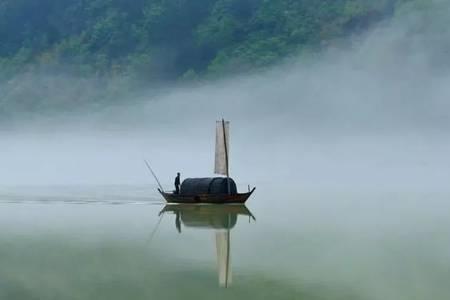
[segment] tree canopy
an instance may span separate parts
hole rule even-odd
[[[125,75],[145,80],[173,80],[213,74],[245,71],[268,66],[288,56],[310,49],[320,48],[342,37],[364,30],[392,13],[400,0],[170,0],[0,0],[0,74],[5,77],[33,68],[44,68],[57,71],[61,69],[80,75],[93,74],[106,77]]]

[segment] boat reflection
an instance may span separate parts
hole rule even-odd
[[[248,217],[249,222],[257,220],[245,205],[193,205],[186,204],[182,205],[166,205],[160,214],[175,214],[175,226],[179,233],[183,231],[182,227],[191,228],[196,228],[211,229],[215,230],[217,258],[219,285],[226,288],[230,286],[232,281],[231,260],[231,230],[236,226],[239,216]]]

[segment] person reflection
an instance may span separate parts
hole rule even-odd
[[[180,216],[180,212],[176,212],[176,217],[175,224],[178,232],[181,234],[181,225]]]

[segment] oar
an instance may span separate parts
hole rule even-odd
[[[157,177],[150,165],[147,161],[147,160],[144,159],[144,161],[148,169],[151,173],[155,179],[161,191],[164,192],[164,190]]]

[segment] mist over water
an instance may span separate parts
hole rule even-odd
[[[232,174],[242,185],[275,182],[292,187],[348,190],[363,187],[378,190],[386,188],[391,190],[406,189],[432,190],[445,189],[449,166],[448,149],[450,71],[446,56],[449,46],[447,42],[448,30],[443,26],[449,18],[441,9],[449,6],[442,2],[437,2],[427,10],[408,11],[393,20],[381,24],[365,35],[349,39],[345,48],[331,48],[325,53],[287,60],[284,64],[263,73],[165,90],[159,96],[133,93],[128,100],[99,109],[64,111],[56,114],[16,121],[13,127],[5,125],[0,143],[2,149],[0,179],[3,185],[142,184],[151,182],[142,163],[144,157],[149,159],[164,183],[171,183],[173,175],[178,170],[186,176],[208,176],[212,174],[215,120],[223,117],[232,121]],[[54,94],[43,94],[58,103],[70,81]],[[37,96],[42,97],[42,90],[37,90]]]

